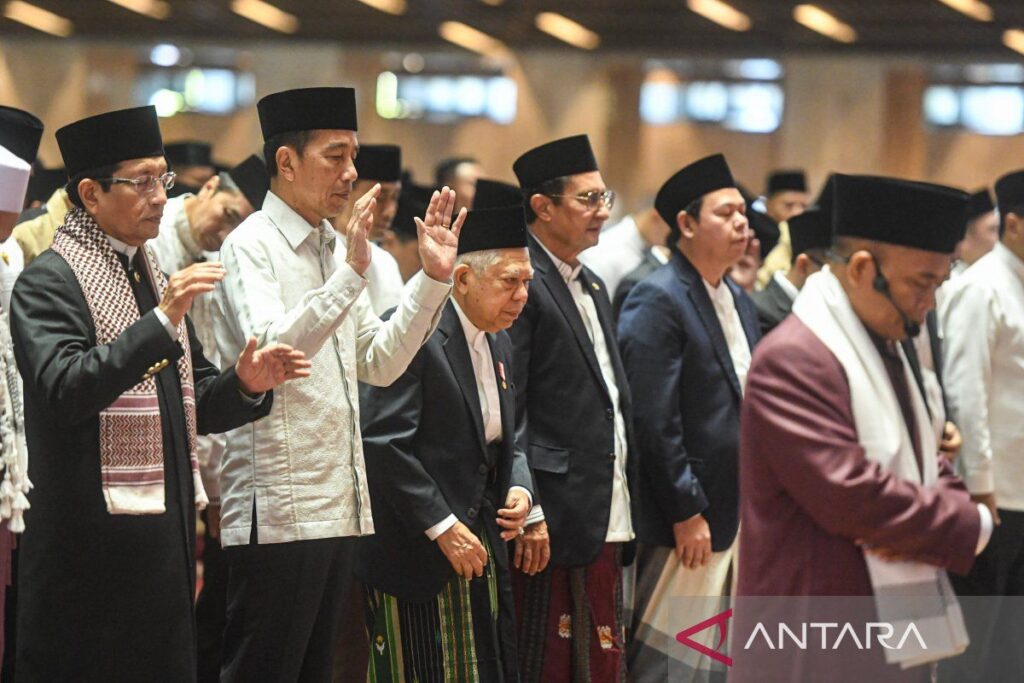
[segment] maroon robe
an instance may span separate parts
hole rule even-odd
[[[738,582],[737,627],[732,650],[738,653],[753,624],[744,613],[744,596],[872,596],[871,581],[858,539],[961,574],[971,569],[980,532],[980,515],[962,483],[937,452],[923,456],[941,458],[938,483],[932,489],[897,477],[866,457],[856,431],[848,382],[840,362],[801,320],[792,315],[757,346],[747,380],[741,419],[740,456],[741,525]],[[879,647],[842,658],[859,680],[920,680],[930,667],[917,667],[901,673],[898,667],[886,665]],[[785,659],[785,670],[776,672],[780,678],[814,680],[817,671],[813,658],[798,650]],[[785,621],[797,621],[821,607],[810,600],[775,601]],[[763,669],[746,671],[739,660],[731,681],[776,679]],[[839,680],[836,657],[820,656],[818,663],[828,667],[828,680]],[[870,600],[847,601],[853,611],[870,611]]]

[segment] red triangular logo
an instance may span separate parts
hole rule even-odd
[[[732,666],[733,662],[732,658],[718,651],[726,641],[728,633],[728,621],[734,612],[731,608],[723,612],[688,628],[678,633],[675,638],[681,644],[708,656],[717,661],[723,663],[727,666]],[[714,650],[691,639],[691,636],[715,625],[719,626],[719,640]]]

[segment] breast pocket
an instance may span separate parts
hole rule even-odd
[[[563,474],[568,473],[570,452],[566,449],[556,448],[531,443],[528,447],[528,456],[531,467],[536,470],[556,474]]]

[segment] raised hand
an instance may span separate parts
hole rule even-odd
[[[458,238],[467,213],[464,207],[452,223],[452,214],[454,210],[456,193],[446,186],[440,191],[434,191],[423,220],[415,219],[418,235],[419,252],[424,273],[436,281],[445,282],[451,277],[457,256]]]
[[[163,293],[159,307],[173,325],[178,326],[190,308],[195,297],[201,294],[213,291],[216,283],[223,279],[225,275],[225,270],[220,262],[205,262],[191,265],[170,276],[167,286]]]
[[[352,215],[346,228],[347,244],[346,261],[352,269],[360,275],[364,274],[371,262],[371,249],[368,236],[373,224],[373,213],[376,207],[376,202],[381,190],[381,186],[378,182],[370,190],[357,200],[353,208]]]
[[[236,370],[242,390],[251,395],[257,395],[270,390],[288,380],[310,376],[311,362],[305,358],[304,353],[287,345],[275,343],[258,350],[256,337],[250,337],[236,364]]]

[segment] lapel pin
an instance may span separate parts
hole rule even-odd
[[[136,282],[139,283],[141,282],[141,277],[140,273],[137,269],[133,274]]]
[[[498,361],[497,366],[499,376],[501,380],[502,389],[507,391],[507,384],[505,372],[503,363],[500,361]]]
[[[596,290],[600,290],[600,287],[598,283],[597,282],[593,282],[592,285],[593,289]]]

